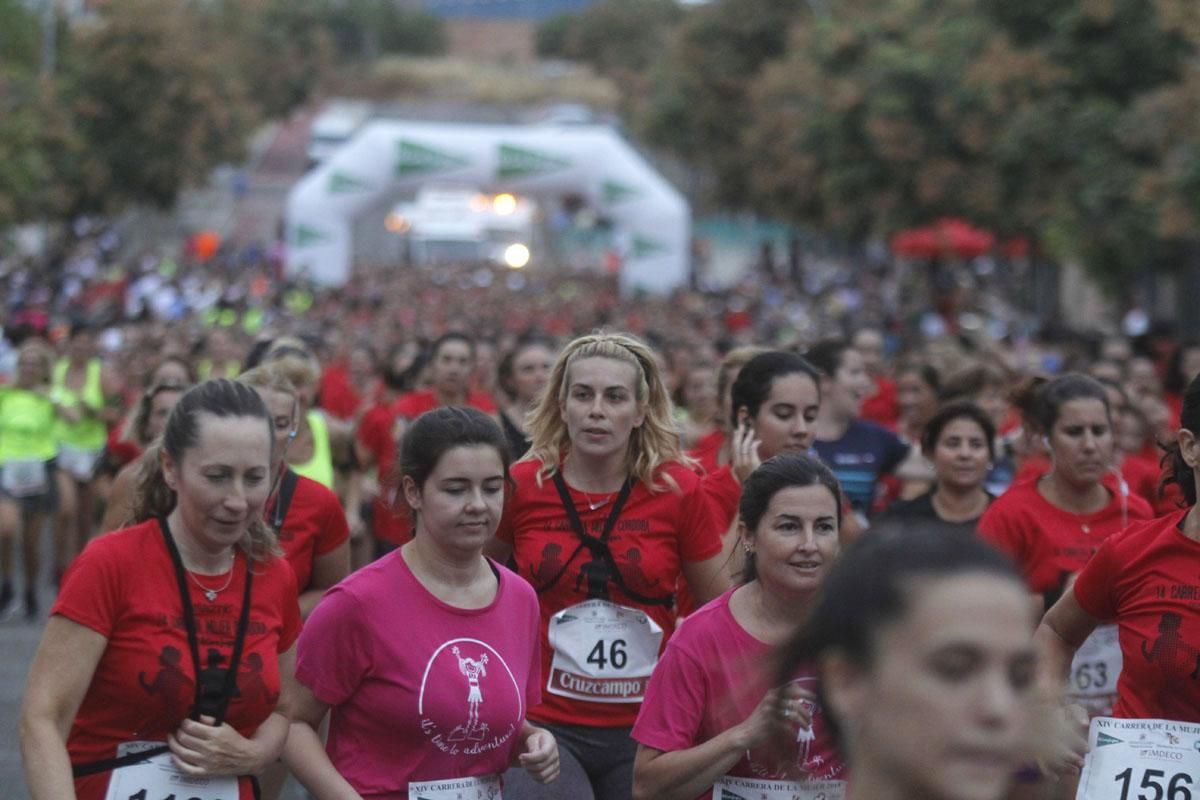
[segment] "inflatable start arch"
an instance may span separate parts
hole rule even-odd
[[[286,267],[288,275],[305,275],[321,285],[341,285],[349,279],[353,256],[352,225],[355,218],[386,199],[430,183],[459,184],[490,193],[509,192],[539,198],[575,193],[613,220],[622,248],[622,288],[666,292],[688,281],[690,210],[684,198],[640,157],[615,131],[605,126],[493,126],[376,120],[368,123],[345,146],[300,181],[290,192],[286,212]]]

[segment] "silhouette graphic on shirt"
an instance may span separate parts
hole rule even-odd
[[[646,575],[641,565],[642,559],[640,551],[637,547],[630,547],[624,554],[624,564],[622,564],[622,575],[629,588],[641,594],[648,595],[654,594],[657,587],[657,582],[652,582]]]
[[[582,584],[586,579],[587,585],[587,599],[609,600],[608,584],[611,579],[611,573],[608,563],[598,551],[590,550],[591,560],[581,566],[575,582],[575,591],[580,593]]]
[[[488,655],[482,652],[478,659],[464,658],[457,644],[451,650],[457,659],[460,673],[468,679],[468,718],[465,725],[457,725],[447,738],[453,743],[466,740],[479,741],[484,739],[489,728],[488,724],[479,722],[479,707],[483,700],[480,684],[480,679],[487,676]]]
[[[260,698],[260,702],[267,707],[273,708],[278,700],[279,694],[270,691],[263,675],[264,664],[262,655],[256,652],[248,654],[245,658],[247,669],[240,674],[238,681],[239,693],[246,701],[251,703]]]
[[[1158,664],[1163,672],[1174,668],[1183,668],[1192,667],[1189,677],[1193,679],[1200,679],[1200,651],[1183,640],[1180,630],[1182,623],[1182,616],[1172,612],[1164,612],[1160,617],[1158,628],[1159,636],[1148,650],[1145,639],[1141,645],[1141,651],[1147,662]]]
[[[562,547],[559,543],[547,543],[543,548],[541,561],[533,573],[537,585],[546,586],[560,573],[565,566],[561,559]]]
[[[147,682],[145,672],[139,672],[138,679],[140,685],[148,695],[159,698],[161,705],[159,714],[142,730],[149,731],[174,730],[187,715],[192,693],[191,681],[179,666],[182,660],[182,653],[178,648],[167,645],[161,649],[159,659],[160,669],[151,682]]]

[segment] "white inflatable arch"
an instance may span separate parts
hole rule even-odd
[[[622,250],[622,288],[666,292],[687,282],[689,265],[690,213],[686,200],[608,126],[497,126],[377,120],[368,123],[346,145],[300,181],[290,192],[286,212],[286,271],[291,276],[305,275],[320,285],[339,286],[349,279],[353,256],[352,227],[355,218],[389,198],[431,182],[465,185],[490,193],[509,192],[535,197],[577,193],[613,221]]]

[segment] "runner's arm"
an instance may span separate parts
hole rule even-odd
[[[727,571],[730,560],[723,546],[722,551],[707,559],[700,561],[682,561],[682,571],[695,602],[698,607],[721,595],[731,586],[731,580]]]
[[[313,568],[309,588],[300,595],[299,602],[302,619],[306,619],[318,603],[325,592],[346,577],[350,571],[350,545],[348,539],[329,552],[316,556],[313,563]]]
[[[330,707],[317,699],[309,688],[297,683],[292,721],[282,760],[295,776],[317,800],[361,800],[360,796],[343,776],[339,774],[331,762],[317,731]]]
[[[1041,659],[1040,682],[1044,690],[1060,691],[1062,682],[1069,676],[1071,663],[1077,650],[1101,622],[1084,610],[1077,599],[1073,588],[1069,587],[1058,601],[1045,615],[1035,633],[1035,640]]]
[[[48,623],[31,667],[25,693],[20,725],[21,746],[26,781],[34,800],[70,800],[76,797],[66,742],[70,727],[91,683],[96,668],[107,646],[107,639],[96,631],[60,616],[53,616]]]

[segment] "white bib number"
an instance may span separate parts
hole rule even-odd
[[[239,800],[238,778],[232,776],[210,777],[194,777],[185,775],[177,770],[172,763],[170,753],[163,753],[144,762],[113,770],[105,800]],[[134,742],[121,745],[118,749],[119,756],[151,748],[162,744],[157,742]]]
[[[610,703],[641,702],[649,677],[656,663],[663,636],[662,628],[644,612],[595,598],[561,611],[552,617],[549,627],[549,641],[553,654],[547,690],[551,693],[570,698]]]
[[[9,461],[0,468],[0,484],[7,493],[14,497],[25,497],[45,494],[48,489],[48,481],[45,461],[38,459],[23,460]]]
[[[1094,714],[1109,714],[1116,697],[1117,683],[1123,664],[1117,625],[1104,625],[1096,628],[1078,650],[1072,664],[1067,690],[1068,699],[1082,705]]]
[[[791,800],[841,800],[845,795],[846,781],[808,781],[802,782],[771,780],[726,776],[714,783],[712,800]]]
[[[1097,717],[1092,720],[1089,731],[1089,750],[1080,779],[1077,800],[1197,800],[1200,796],[1200,724],[1175,722],[1164,720],[1134,720]]]
[[[91,451],[78,448],[65,444],[60,444],[57,456],[58,466],[79,481],[89,481],[94,475],[94,471],[101,451]]]
[[[422,782],[410,781],[408,785],[408,800],[501,800],[501,789],[499,776],[486,776]]]

